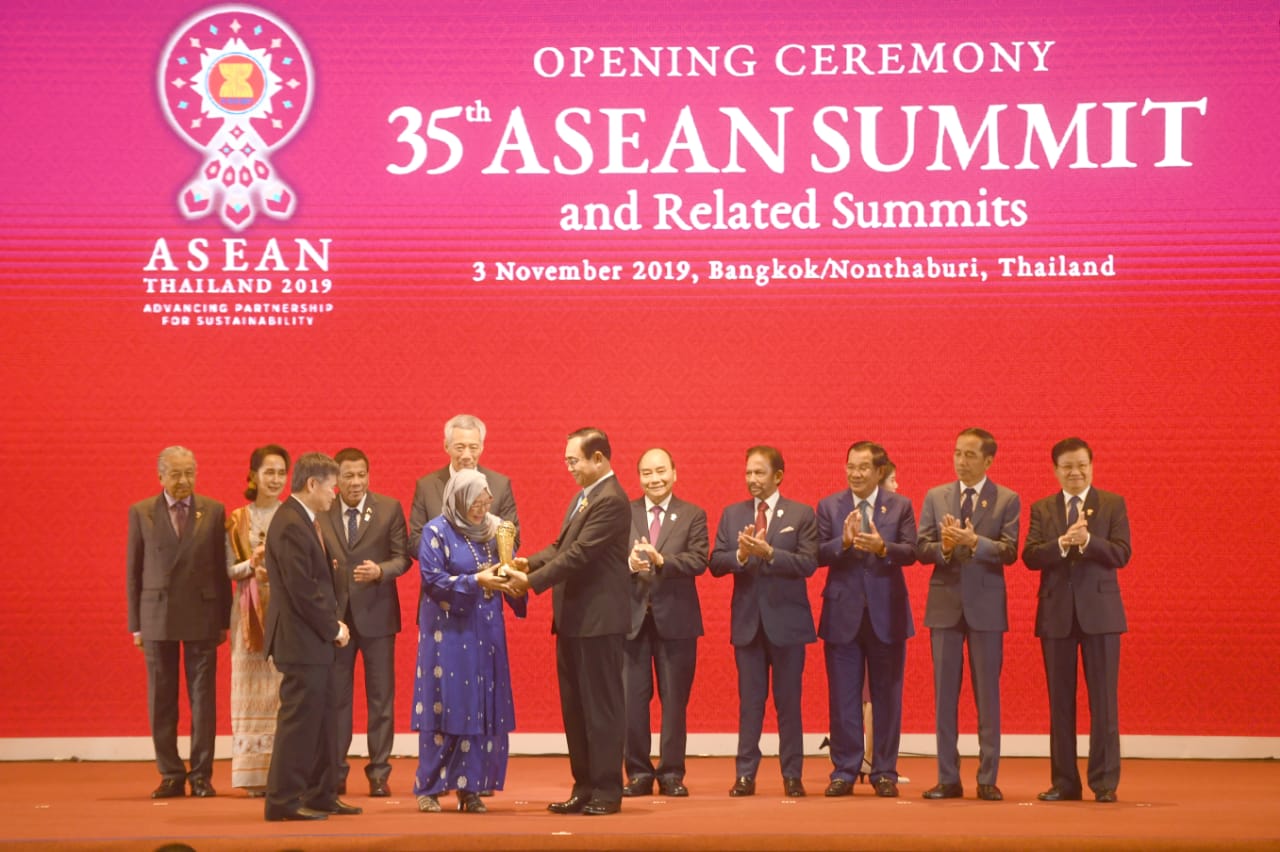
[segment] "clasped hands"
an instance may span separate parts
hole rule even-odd
[[[644,573],[660,569],[663,565],[665,560],[653,545],[644,536],[634,542],[628,558],[628,565],[631,573]]]
[[[973,527],[971,519],[966,520],[962,526],[956,517],[948,513],[942,519],[940,530],[942,551],[948,556],[957,546],[965,546],[972,551],[977,547],[978,537]]]
[[[751,556],[759,557],[767,562],[772,560],[774,553],[774,548],[767,541],[764,534],[758,534],[754,524],[749,524],[738,534],[737,562],[745,565]]]
[[[1058,540],[1060,548],[1064,551],[1076,545],[1082,549],[1087,545],[1090,535],[1088,530],[1086,517],[1082,514],[1067,530]]]
[[[530,588],[528,577],[528,560],[522,557],[514,557],[511,565],[483,564],[476,575],[478,585],[487,592],[499,592],[514,597],[526,596]]]
[[[842,544],[845,549],[853,548],[857,550],[868,552],[878,556],[884,556],[887,552],[887,546],[883,538],[879,533],[873,520],[867,519],[869,531],[864,533],[861,529],[862,523],[861,511],[856,509],[847,515],[842,528]]]

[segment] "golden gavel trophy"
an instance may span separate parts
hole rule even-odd
[[[517,533],[517,526],[509,520],[504,520],[499,523],[496,532],[496,536],[499,564],[494,573],[496,577],[505,579],[508,575],[505,569],[509,567],[514,567],[512,562],[514,554],[515,541]]]

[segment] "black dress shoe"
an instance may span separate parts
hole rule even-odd
[[[999,788],[993,784],[979,784],[977,787],[977,797],[982,800],[991,801],[1003,801],[1003,795]]]
[[[386,780],[370,781],[370,789],[369,793],[370,797],[389,797],[391,793],[389,786]]]
[[[217,795],[215,790],[207,779],[200,777],[195,777],[190,779],[191,795],[195,797],[214,797]]]
[[[466,813],[487,813],[487,807],[477,794],[473,792],[458,791],[458,811]]]
[[[789,798],[798,798],[806,796],[806,791],[800,778],[783,777],[785,796]]]
[[[659,792],[661,796],[668,797],[689,797],[689,792],[687,788],[681,780],[659,780]]]
[[[961,784],[957,783],[952,784],[940,783],[922,793],[924,798],[932,800],[958,798],[963,798],[963,788]]]
[[[835,797],[848,796],[853,794],[853,784],[849,781],[842,778],[836,778],[830,782],[824,793],[825,797]]]
[[[1037,798],[1041,801],[1049,802],[1068,801],[1079,801],[1082,797],[1081,792],[1077,790],[1073,791],[1067,790],[1054,786],[1047,790],[1038,794]]]
[[[1095,793],[1095,800],[1100,803],[1115,803],[1117,800],[1116,791],[1113,789],[1103,789],[1105,790],[1100,790]]]
[[[326,812],[316,810],[309,808],[303,807],[295,810],[287,810],[273,811],[268,809],[265,814],[266,821],[300,821],[325,820],[330,815]]]
[[[625,785],[622,790],[622,796],[629,797],[648,796],[652,794],[654,786],[654,778],[651,776],[646,778],[642,777],[633,778],[630,782]]]
[[[340,799],[336,798],[330,802],[313,804],[308,806],[310,810],[333,815],[357,815],[363,812],[362,808],[345,802]]]
[[[621,808],[621,801],[610,801],[593,798],[582,808],[582,814],[591,816],[617,814]]]
[[[745,797],[755,795],[755,782],[754,777],[748,776],[740,776],[734,783],[729,792],[730,797]]]
[[[575,794],[566,800],[561,802],[555,802],[548,804],[547,809],[553,813],[564,814],[572,814],[581,813],[589,802],[588,797]]]
[[[481,797],[494,797],[494,790],[482,790],[477,794]]]
[[[156,789],[150,794],[152,799],[158,799],[180,797],[185,797],[185,785],[183,779],[178,779],[164,778]]]
[[[881,797],[890,798],[899,796],[899,791],[895,781],[885,776],[875,779],[874,786],[876,796]]]

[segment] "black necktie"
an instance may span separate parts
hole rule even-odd
[[[180,540],[184,533],[187,514],[187,506],[185,502],[180,501],[175,503],[171,507],[171,521],[177,536]]]
[[[1079,496],[1072,496],[1069,502],[1069,508],[1067,516],[1067,524],[1068,528],[1075,524],[1079,518],[1079,508],[1081,500]]]
[[[972,515],[974,507],[974,500],[976,493],[975,488],[969,487],[963,491],[964,496],[961,507],[960,522],[962,526],[966,525],[969,521]]]

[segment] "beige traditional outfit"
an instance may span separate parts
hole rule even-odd
[[[227,573],[235,583],[230,621],[231,673],[232,785],[255,792],[265,790],[272,751],[279,701],[280,675],[263,651],[263,629],[269,596],[269,586],[256,578],[251,562],[252,551],[265,540],[268,528],[279,503],[265,508],[250,504],[233,511],[227,520]]]

